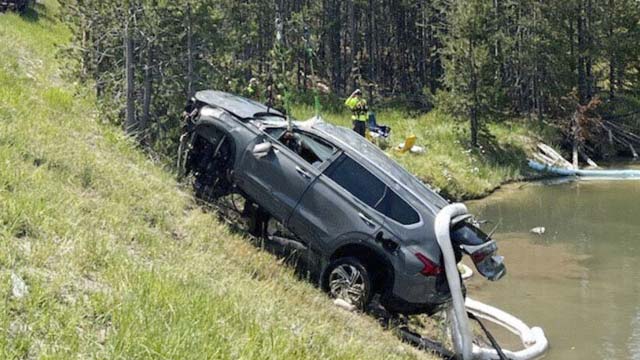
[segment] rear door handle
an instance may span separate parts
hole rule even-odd
[[[312,177],[309,173],[300,167],[298,166],[296,166],[295,169],[300,175],[308,179],[311,179]]]
[[[363,222],[370,227],[375,227],[376,225],[372,219],[360,212],[359,211],[358,215]]]

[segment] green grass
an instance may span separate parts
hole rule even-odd
[[[297,277],[274,257],[256,248],[195,206],[188,192],[181,191],[171,175],[140,153],[118,129],[102,123],[90,90],[63,79],[60,69],[65,65],[55,56],[56,44],[67,43],[69,32],[53,19],[54,3],[47,1],[25,19],[11,13],[0,16],[0,148],[0,358],[82,359],[93,358],[116,359],[156,358],[161,359],[401,359],[430,358],[400,343],[390,332],[383,331],[373,319],[337,309],[324,293]],[[28,284],[29,294],[20,300],[11,296],[11,273],[19,275]]]
[[[526,166],[527,154],[531,152],[539,138],[535,129],[538,124],[524,119],[489,122],[486,127],[489,133],[481,136],[481,147],[473,150],[469,143],[468,123],[459,121],[444,113],[433,111],[416,117],[401,111],[385,109],[377,112],[378,123],[392,127],[390,147],[401,144],[407,136],[412,134],[417,136],[416,144],[424,148],[426,153],[418,154],[400,154],[389,148],[386,152],[413,173],[447,197],[456,200],[470,199],[485,196],[505,182],[521,180],[530,175]],[[346,111],[341,113],[335,112],[323,112],[321,116],[333,123],[350,127],[350,114]],[[308,106],[300,105],[293,108],[293,115],[301,119],[305,119],[313,115],[313,109]]]

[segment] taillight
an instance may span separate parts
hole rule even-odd
[[[478,251],[475,253],[471,254],[471,257],[475,265],[476,264],[482,262],[489,254],[482,251]]]
[[[428,258],[424,255],[420,253],[415,253],[416,258],[423,264],[423,268],[420,273],[425,276],[436,276],[442,273],[443,269]]]

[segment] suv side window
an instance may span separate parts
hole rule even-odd
[[[363,202],[373,208],[377,205],[384,195],[385,191],[386,185],[377,178],[362,166],[347,156],[343,155],[326,170],[325,174],[330,178],[341,186],[350,193]]]
[[[404,225],[409,225],[414,224],[420,221],[418,213],[398,195],[388,187],[385,195],[376,207],[377,210],[386,216]]]
[[[361,165],[344,154],[339,159],[330,166],[325,173],[329,177],[350,193],[368,205],[384,215],[404,225],[416,224],[420,219],[418,213],[398,195],[375,176]]]
[[[324,141],[316,137],[298,130],[288,131],[283,128],[269,128],[264,131],[276,138],[278,142],[287,147],[313,166],[318,167],[335,153],[336,149],[331,145]]]

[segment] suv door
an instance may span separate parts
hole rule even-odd
[[[361,165],[343,153],[319,176],[303,196],[291,217],[289,224],[289,228],[300,237],[312,240],[312,244],[321,247],[326,251],[336,246],[335,241],[340,237],[351,240],[362,241],[373,238],[381,228],[384,220],[373,208],[384,196],[386,185]]]
[[[285,223],[301,197],[311,182],[319,175],[319,171],[301,158],[288,148],[280,143],[269,138],[260,136],[250,144],[245,153],[242,163],[242,176],[246,181],[243,190],[256,202],[280,222]],[[261,155],[254,154],[252,150],[256,145],[267,141],[272,145],[268,153]]]
[[[268,136],[258,137],[255,142],[251,143],[245,153],[242,168],[242,175],[248,180],[244,190],[260,205],[279,221],[286,225],[290,215],[307,188],[326,166],[329,159],[337,155],[335,147],[323,140],[313,135],[298,129],[290,131],[280,128],[275,128],[267,131]],[[265,141],[270,143],[271,149],[266,153],[256,154],[252,150],[255,146]]]

